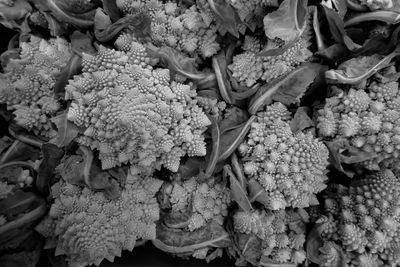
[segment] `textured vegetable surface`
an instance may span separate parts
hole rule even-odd
[[[12,36],[0,38],[4,45],[0,55],[0,231],[0,266],[41,266],[47,260],[57,267],[105,266],[146,242],[166,254],[192,260],[183,265],[229,258],[236,266],[279,267],[312,266],[347,267],[373,267],[400,266],[400,209],[399,205],[400,147],[399,35],[400,1],[389,0],[73,0],[0,0],[0,25],[10,28]]]

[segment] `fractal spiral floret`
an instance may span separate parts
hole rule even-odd
[[[322,238],[327,242],[331,241],[343,249],[350,266],[367,266],[359,264],[369,262],[373,266],[384,266],[384,263],[390,266],[396,266],[400,264],[400,238],[400,200],[399,196],[400,190],[400,182],[398,177],[390,170],[386,169],[360,180],[352,182],[348,188],[340,185],[332,186],[325,197],[325,207],[326,213],[318,221]],[[326,254],[325,259],[324,266],[330,266],[334,263],[329,260],[330,249],[322,254]]]
[[[103,259],[113,260],[121,255],[122,250],[132,250],[139,239],[146,240],[154,239],[156,235],[156,227],[155,223],[159,218],[159,208],[155,196],[163,182],[151,177],[141,178],[130,173],[118,199],[108,200],[102,192],[97,192],[61,181],[52,186],[51,191],[55,201],[50,210],[48,223],[50,231],[47,235],[57,239],[57,250],[59,254],[65,254],[70,262],[76,266],[84,266],[92,264],[99,265]]]
[[[257,238],[257,242],[261,242],[261,251],[258,252],[259,256],[256,260],[261,265],[279,263],[279,264],[288,263],[300,264],[304,262],[306,258],[306,254],[304,247],[306,238],[305,231],[305,224],[308,220],[303,216],[307,213],[303,210],[296,211],[291,209],[276,211],[258,211],[248,212],[240,211],[236,212],[233,218],[235,231],[239,234],[239,243],[243,242],[248,236],[255,235]],[[242,250],[245,251],[247,246],[252,244],[248,241]]]
[[[323,109],[319,110],[319,114],[317,127],[321,136],[329,140],[337,141],[342,140],[349,140],[351,146],[367,153],[376,153],[377,155],[371,159],[366,160],[360,163],[369,170],[378,170],[384,167],[390,167],[397,168],[400,144],[400,94],[397,82],[381,83],[371,81],[366,90],[352,88],[347,92],[343,92],[338,95],[328,98]]]
[[[254,37],[246,35],[242,48],[244,52],[234,56],[232,64],[227,67],[233,72],[232,73],[232,77],[236,79],[241,85],[249,87],[253,86],[260,79],[268,83],[275,79],[283,76],[293,70],[302,63],[307,61],[312,55],[312,53],[309,49],[309,37],[306,33],[301,37],[286,50],[282,54],[274,56],[260,56],[257,54],[262,53],[262,46],[260,41]],[[278,48],[280,43],[276,40],[268,40],[265,47],[274,48]]]
[[[72,53],[70,46],[67,41],[60,38],[48,40],[36,37],[32,35],[29,42],[22,42],[20,45],[20,53],[19,58],[10,59],[5,69],[5,73],[0,76],[0,103],[6,103],[9,110],[13,110],[16,117],[16,123],[26,129],[40,136],[51,138],[55,136],[56,132],[52,127],[51,123],[49,118],[59,110],[60,106],[54,96],[54,87],[56,80],[56,76],[67,63]]]
[[[0,213],[0,266],[35,266],[75,267],[98,266],[149,266],[172,255],[178,266],[205,265],[218,258],[219,266],[274,267],[319,266],[324,267],[400,267],[400,26],[400,0],[68,0],[0,0]]]
[[[132,0],[118,0],[117,5],[123,13],[132,14],[143,11],[151,17],[151,28],[152,30],[151,37],[157,44],[169,46],[183,52],[192,55],[199,53],[202,57],[209,57],[217,53],[220,48],[219,44],[216,40],[217,36],[215,23],[202,14],[195,4],[188,8],[173,2],[164,2],[156,0],[144,0],[140,1]]]
[[[177,184],[170,185],[167,191],[170,191],[169,198],[171,205],[171,213],[182,213],[189,212],[191,215],[188,221],[187,230],[193,231],[204,226],[212,220],[216,221],[218,224],[222,225],[228,213],[228,208],[230,201],[230,193],[224,185],[213,180],[210,180],[206,183],[200,183],[196,182],[196,178],[192,178],[186,181],[181,185]]]
[[[299,133],[293,133],[290,127],[289,122],[292,116],[283,104],[276,102],[257,114],[255,121],[251,124],[251,128],[246,141],[239,146],[239,150],[244,162],[244,172],[249,179],[256,179],[263,188],[268,197],[268,201],[267,208],[273,210],[283,209],[287,207],[305,207],[318,204],[315,194],[323,190],[326,186],[324,182],[326,181],[325,170],[328,164],[328,150],[324,144],[309,133],[297,132]]]
[[[204,138],[202,134],[211,122],[195,101],[196,92],[188,85],[179,83],[171,80],[169,69],[153,68],[143,46],[133,40],[127,52],[101,47],[97,55],[93,56],[88,54],[83,54],[83,74],[75,77],[66,88],[66,99],[74,100],[68,112],[68,119],[78,126],[84,128],[83,134],[78,138],[79,142],[99,151],[103,169],[106,169],[129,162],[151,170],[162,165],[176,173],[182,156],[204,156],[206,152]]]

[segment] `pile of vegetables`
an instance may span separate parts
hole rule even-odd
[[[196,258],[209,262],[219,257],[228,257],[238,266],[286,267],[291,266],[400,266],[400,111],[399,64],[400,0],[187,0],[183,1],[165,0],[0,0],[0,24],[16,32],[0,55],[0,122],[3,126],[0,132],[0,266],[36,266],[43,256],[55,266],[83,267],[101,264],[147,243],[166,253],[185,259]]]

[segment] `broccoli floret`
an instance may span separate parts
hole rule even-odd
[[[264,189],[268,199],[267,208],[273,210],[283,209],[287,207],[305,207],[318,204],[315,194],[323,190],[326,186],[324,182],[326,181],[325,170],[328,164],[328,150],[324,144],[309,133],[297,132],[299,133],[293,133],[290,127],[289,122],[291,115],[284,105],[278,102],[266,107],[265,111],[258,113],[255,121],[251,124],[251,128],[246,140],[239,146],[239,150],[244,162],[244,172],[249,179],[255,179]]]
[[[171,80],[169,69],[153,68],[151,60],[147,55],[145,47],[133,40],[128,47],[127,42],[120,39],[116,45],[126,52],[100,47],[98,54],[94,56],[83,54],[83,75],[75,76],[66,87],[66,99],[73,99],[68,112],[68,119],[78,126],[84,129],[83,134],[78,137],[77,141],[99,151],[103,169],[107,169],[130,161],[140,167],[147,169],[150,173],[162,165],[174,172],[178,170],[180,160],[184,155],[193,156],[204,156],[206,152],[204,138],[202,134],[211,123],[207,116],[195,102],[196,92],[190,85],[182,84]]]
[[[319,232],[325,243],[324,249],[322,251],[323,266],[331,266],[334,255],[338,249],[342,248],[342,253],[345,253],[348,262],[351,262],[351,266],[362,266],[366,261],[373,266],[391,265],[392,266],[400,264],[399,247],[400,249],[399,204],[400,183],[397,176],[390,169],[386,169],[368,176],[363,179],[352,182],[348,188],[341,185],[331,185],[327,193],[324,197],[325,201],[324,215],[317,221],[317,227]]]
[[[115,256],[121,256],[121,250],[133,250],[137,239],[150,240],[156,238],[156,227],[155,223],[159,218],[159,208],[155,196],[162,184],[162,181],[149,177],[143,178],[131,173],[127,177],[126,183],[119,198],[111,200],[106,198],[102,192],[95,192],[89,189],[67,183],[61,180],[52,186],[52,195],[55,201],[50,210],[49,215],[43,223],[55,231],[46,235],[57,239],[57,253],[65,254],[69,262],[75,266],[84,266],[92,264],[99,265],[104,258],[112,262]]]
[[[216,33],[217,29],[214,23],[210,20],[200,11],[196,5],[188,7],[171,2],[165,2],[154,0],[139,1],[129,0],[116,1],[119,9],[126,14],[133,14],[140,11],[146,10],[146,12],[151,18],[151,38],[156,44],[169,46],[183,52],[195,57],[199,55],[205,58],[213,55],[217,53],[220,47],[216,39],[217,35]]]
[[[300,264],[304,262],[306,258],[306,253],[304,249],[306,238],[305,225],[308,219],[303,216],[307,213],[303,210],[286,209],[278,211],[259,210],[248,212],[242,211],[238,211],[233,215],[234,230],[237,236],[236,238],[239,248],[245,250],[244,255],[249,258],[257,257],[251,261],[254,265],[254,260],[259,261],[261,266],[266,263],[272,264],[275,263],[289,263]],[[258,238],[251,243],[249,236],[255,236]],[[242,241],[249,240],[244,243]]]
[[[60,38],[45,40],[32,35],[29,42],[20,42],[21,50],[20,57],[16,59],[10,59],[5,69],[5,73],[0,78],[0,103],[6,103],[9,110],[13,110],[16,117],[16,123],[27,130],[32,131],[37,135],[49,138],[55,137],[56,132],[52,127],[50,119],[60,108],[60,104],[56,101],[53,90],[56,80],[56,76],[67,63],[71,57],[72,53],[70,46],[66,41]]]
[[[348,146],[359,149],[364,152],[373,153],[378,153],[378,156],[364,161],[360,163],[369,170],[378,170],[382,167],[396,167],[398,161],[400,136],[400,96],[397,82],[379,83],[374,81],[369,83],[365,90],[352,88],[348,91],[327,99],[324,108],[318,111],[319,114],[317,127],[319,131],[320,136],[329,140],[336,141],[342,140],[348,142]]]

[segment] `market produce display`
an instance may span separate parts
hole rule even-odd
[[[147,243],[164,252],[187,261],[194,259],[203,261],[205,266],[216,258],[225,257],[237,266],[292,267],[298,266],[363,267],[400,266],[400,64],[400,0],[71,0],[0,0],[0,23],[14,32],[0,56],[0,266],[39,266],[43,259],[54,266],[101,266]]]

